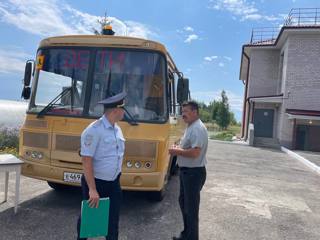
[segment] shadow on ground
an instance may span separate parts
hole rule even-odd
[[[21,203],[17,214],[13,214],[13,207],[0,212],[0,240],[15,240],[22,239],[27,240],[60,239],[76,239],[76,222],[80,211],[81,193],[81,189],[76,187],[71,187],[62,191],[49,190],[46,192]],[[165,199],[161,202],[157,202],[150,200],[148,193],[142,192],[123,192],[123,201],[120,219],[120,239],[150,239],[170,239],[171,235],[176,232],[176,227],[181,221],[178,209],[177,194],[178,177],[174,176],[167,186]]]

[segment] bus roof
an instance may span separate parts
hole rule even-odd
[[[39,47],[58,46],[91,46],[102,47],[100,46],[116,47],[133,48],[148,49],[159,50],[157,51],[167,52],[164,46],[157,42],[145,39],[136,38],[130,37],[117,36],[101,35],[67,35],[63,36],[59,36],[47,38],[42,40]]]
[[[164,45],[158,42],[146,39],[139,38],[133,37],[120,36],[100,35],[67,35],[63,36],[50,37],[42,40],[39,45],[39,48],[54,46],[79,46],[100,47],[104,47],[127,48],[136,49],[155,50],[164,53],[167,57],[168,62],[175,71],[179,71],[178,70],[171,57]]]

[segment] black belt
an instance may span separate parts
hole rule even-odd
[[[95,180],[104,182],[111,183],[119,181],[121,175],[121,171],[114,180],[105,180],[97,178],[94,177]],[[86,182],[84,174],[82,174],[82,177]]]
[[[201,166],[203,167],[180,167],[180,170],[184,171],[191,170],[196,170],[194,171],[198,170],[202,170],[205,169],[205,166]]]

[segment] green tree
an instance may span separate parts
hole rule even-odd
[[[221,93],[221,100],[215,100],[207,105],[203,102],[198,102],[199,108],[199,113],[200,119],[204,122],[208,122],[213,121],[213,122],[218,124],[220,128],[225,130],[230,124],[233,125],[237,125],[237,122],[235,118],[234,113],[230,111],[228,100],[228,98],[224,89]]]
[[[225,91],[223,90],[221,93],[221,101],[218,107],[216,114],[216,121],[220,128],[221,127],[222,129],[226,129],[230,123],[230,114],[229,107],[228,98]]]
[[[203,102],[197,102],[199,106],[199,115],[200,119],[204,122],[210,122],[211,120],[210,112],[207,105]]]
[[[19,142],[18,133],[19,135],[19,130],[15,128],[9,128],[3,127],[5,128],[0,128],[0,150],[2,150],[6,148],[14,148],[18,149]]]
[[[235,118],[235,116],[233,112],[229,112],[230,116],[230,125],[237,125],[238,124]]]
[[[205,103],[203,102],[197,102],[199,107],[199,109],[204,109],[205,111],[207,107]]]
[[[199,110],[199,114],[201,121],[206,122],[210,122],[211,120],[210,112],[205,109],[206,108],[200,108]]]
[[[214,121],[218,120],[217,119],[218,110],[220,107],[221,103],[220,101],[216,101],[214,100],[211,104],[211,108],[212,114],[211,114],[213,122]]]

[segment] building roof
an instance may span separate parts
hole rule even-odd
[[[288,118],[291,119],[296,119],[313,120],[320,120],[320,111],[310,110],[292,109],[286,109],[286,113],[288,114]]]
[[[253,102],[262,103],[277,103],[281,104],[283,101],[283,94],[279,94],[281,95],[264,96],[250,97],[247,99]]]
[[[240,69],[240,74],[239,79],[245,81],[247,80],[250,60],[251,50],[259,48],[260,49],[280,49],[285,42],[289,34],[309,34],[320,33],[320,8],[297,8],[291,10],[286,19],[282,27],[280,28],[266,27],[268,28],[256,28],[252,30],[251,38],[250,43],[244,44],[242,48],[241,64]]]
[[[275,43],[279,38],[284,28],[288,28],[295,29],[320,27],[320,18],[319,14],[320,10],[319,8],[293,8],[289,13],[284,22],[282,27],[271,27],[255,28],[252,30],[251,39],[250,43],[247,45],[271,45]]]
[[[292,109],[286,109],[286,113],[292,114],[294,115],[298,115],[313,116],[319,116],[320,118],[320,111],[310,110],[293,109]]]

